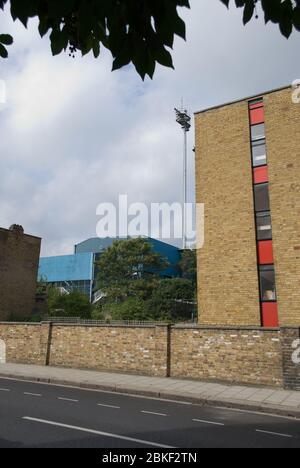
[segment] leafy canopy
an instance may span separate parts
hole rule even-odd
[[[195,296],[196,291],[193,283],[191,280],[182,278],[176,278],[172,279],[164,279],[159,282],[147,304],[148,313],[153,319],[158,320],[174,321],[175,322],[192,318],[191,317],[192,309],[196,310],[196,306],[190,305],[196,300]]]
[[[136,239],[122,240],[116,241],[102,254],[96,266],[99,268],[98,279],[98,286],[101,291],[106,294],[107,298],[114,301],[121,301],[130,296],[138,296],[142,299],[146,299],[151,294],[154,282],[158,277],[161,271],[167,268],[168,264],[162,256],[154,252],[150,243],[140,237]]]
[[[193,282],[195,286],[197,282],[197,254],[195,249],[193,250],[185,250],[182,252],[181,259],[179,263],[182,278],[187,279],[188,279]]]
[[[173,68],[173,63],[170,51],[173,47],[175,35],[186,39],[186,28],[184,22],[178,13],[178,7],[190,7],[189,0],[0,0],[0,7],[3,11],[6,4],[10,4],[11,17],[15,20],[20,20],[26,28],[30,18],[38,18],[39,24],[39,32],[42,37],[49,33],[52,52],[54,56],[68,49],[72,57],[78,49],[84,55],[92,52],[96,58],[100,55],[101,46],[106,47],[111,53],[113,57],[113,71],[132,63],[143,80],[146,75],[153,77],[157,63],[167,67]],[[260,0],[264,13],[266,23],[270,21],[278,24],[283,35],[289,37],[294,28],[300,31],[300,0]],[[254,17],[257,0],[231,0],[236,6],[244,9],[244,24],[248,22]],[[8,54],[6,47],[12,44],[13,38],[7,34],[0,34],[0,57],[7,58]],[[228,7],[230,0],[219,0]]]
[[[54,287],[48,289],[47,294],[47,307],[48,315],[54,317],[78,317],[84,319],[88,319],[91,317],[92,307],[88,297],[78,291],[73,291],[68,294],[64,294]]]

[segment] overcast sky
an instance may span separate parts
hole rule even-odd
[[[289,42],[280,35],[276,26],[265,27],[261,18],[244,28],[241,19],[242,12],[233,8],[229,13],[219,0],[191,0],[192,11],[181,10],[187,24],[188,41],[177,40],[174,52],[175,71],[159,68],[153,81],[142,82],[132,67],[111,74],[111,56],[103,51],[101,59],[96,60],[91,57],[70,59],[67,54],[52,58],[47,40],[40,40],[34,22],[27,32],[21,24],[13,24],[8,15],[0,14],[0,32],[14,34],[15,45],[9,48],[10,59],[0,61],[0,78],[7,82],[7,104],[0,107],[0,227],[8,227],[14,223],[23,225],[26,232],[43,238],[42,255],[71,254],[75,243],[96,235],[96,208],[99,202],[116,202],[119,194],[127,194],[131,202],[172,202],[181,200],[182,135],[174,119],[173,107],[184,99],[192,112],[214,105],[289,84],[300,76],[299,51],[300,33],[294,33]],[[189,135],[189,200],[194,198],[194,163],[192,149],[194,141],[194,130]]]

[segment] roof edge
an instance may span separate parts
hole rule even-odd
[[[199,114],[218,109],[231,105],[239,103],[245,101],[261,97],[266,95],[285,90],[291,88],[292,84],[284,86],[281,87],[266,91],[242,98],[227,102],[217,105],[210,107],[194,112],[195,116]]]

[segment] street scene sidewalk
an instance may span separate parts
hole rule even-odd
[[[200,405],[217,406],[256,411],[300,418],[300,392],[271,388],[232,385],[168,378],[152,377],[74,369],[60,368],[18,364],[0,364],[0,378],[7,378],[60,385],[71,386],[93,390],[114,392],[180,401],[184,401]]]

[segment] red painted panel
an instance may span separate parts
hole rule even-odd
[[[250,119],[251,125],[254,125],[262,123],[265,121],[264,114],[264,108],[262,107],[254,109],[252,109],[250,111]]]
[[[273,247],[272,239],[267,241],[259,241],[258,243],[258,247],[259,265],[270,265],[274,264]]]
[[[263,327],[270,328],[275,328],[279,326],[278,309],[278,304],[275,302],[266,303],[262,303],[262,317]]]
[[[254,174],[254,183],[256,184],[265,183],[269,181],[268,172],[268,168],[267,166],[264,166],[260,167],[254,168],[253,172]]]

